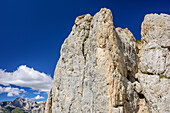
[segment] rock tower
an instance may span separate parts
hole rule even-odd
[[[60,58],[55,69],[53,86],[49,94],[46,106],[45,113],[146,113],[150,112],[155,113],[170,113],[170,55],[170,16],[165,14],[158,15],[156,14],[152,14],[146,15],[142,25],[142,29],[141,33],[142,37],[141,41],[136,41],[132,33],[127,29],[115,28],[113,24],[113,17],[111,11],[103,7],[99,12],[92,16],[89,14],[80,16],[76,18],[75,23],[70,34],[61,47]],[[154,75],[155,71],[157,75]]]

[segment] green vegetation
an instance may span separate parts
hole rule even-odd
[[[4,111],[2,112],[5,113],[10,113],[10,110],[5,108],[4,108],[0,110]]]
[[[36,113],[36,110],[33,110],[33,113]]]
[[[4,112],[2,113],[11,113],[11,111],[15,108],[13,108],[9,106],[7,107],[6,107],[0,109]]]
[[[64,108],[63,107],[62,105],[61,107],[62,111],[61,109],[62,112]]]
[[[164,75],[158,75],[160,79],[163,78],[169,78]]]
[[[136,40],[137,45],[138,44],[141,43],[141,40]]]
[[[12,109],[12,113],[25,113],[23,110],[17,107],[17,109],[16,107],[13,111]]]
[[[7,107],[1,108],[0,106],[0,111],[3,111],[3,113],[29,113],[27,112],[26,112],[22,109],[17,107],[17,108],[9,106]]]

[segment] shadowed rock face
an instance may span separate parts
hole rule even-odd
[[[19,97],[20,98],[16,98],[12,103],[12,105],[16,106],[17,107],[22,107],[27,106],[25,105],[29,102],[28,101]]]
[[[56,67],[54,75],[54,79],[53,86],[49,94],[46,106],[45,112],[48,113],[110,113],[148,113],[148,106],[152,104],[147,103],[145,95],[143,87],[140,82],[142,82],[135,74],[141,70],[140,68],[138,71],[138,54],[141,60],[143,58],[141,54],[144,46],[140,47],[140,51],[137,47],[136,41],[132,33],[128,29],[116,28],[114,27],[112,14],[110,10],[103,7],[99,12],[94,15],[93,17],[89,14],[77,17],[74,25],[70,34],[63,44],[61,48],[61,55]]]

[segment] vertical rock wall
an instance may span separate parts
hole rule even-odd
[[[89,14],[77,17],[71,33],[65,41],[62,46],[61,52],[61,56],[56,67],[54,78],[54,82],[52,90],[49,95],[46,108],[46,112],[61,113],[59,112],[68,113],[72,113],[103,112],[116,112],[135,112],[138,108],[137,104],[138,100],[138,95],[134,90],[133,86],[131,82],[134,81],[134,77],[137,70],[137,61],[136,46],[135,39],[128,29],[124,30],[120,28],[115,30],[113,23],[113,19],[112,14],[110,10],[104,8],[99,12],[92,17]],[[125,36],[126,39],[122,38]]]
[[[150,112],[153,113],[169,113],[170,111],[170,78],[169,80],[170,74],[170,51],[169,53],[170,47],[170,16],[166,14],[159,14],[161,15],[155,14],[149,14],[145,16],[145,17],[141,27],[141,37],[142,35],[141,42],[141,49],[139,52],[139,70],[136,76],[140,83],[142,88],[142,92],[144,96],[148,106]]]
[[[169,107],[167,104],[164,110],[162,110],[165,103],[170,103],[169,100],[169,48],[170,46],[168,41],[169,39],[169,27],[166,22],[169,22],[169,16],[165,15],[161,16],[162,21],[157,20],[157,17],[152,17],[150,20],[150,16],[146,16],[142,26],[142,41],[141,48],[137,48],[136,40],[131,32],[127,29],[115,28],[113,24],[113,17],[111,11],[103,7],[99,12],[94,15],[93,17],[89,14],[77,17],[74,25],[70,34],[63,44],[61,50],[61,55],[55,70],[53,86],[49,95],[46,106],[46,113],[141,113],[154,112],[152,113],[161,112],[169,112]],[[156,67],[159,67],[157,71],[160,74],[165,74],[166,79],[164,78],[160,80],[158,76],[147,76],[144,74],[150,74],[155,71]],[[152,57],[156,50],[163,54],[158,58]],[[159,93],[161,96],[160,103],[157,105]],[[159,37],[154,33],[158,31],[161,38],[161,43]],[[157,21],[161,22],[161,25],[155,25],[155,18],[157,23]],[[157,88],[163,89],[156,92],[153,88]],[[168,85],[166,87],[160,86],[164,84]],[[153,87],[153,86],[156,82],[158,84]],[[156,59],[156,64],[155,61],[151,60]],[[162,107],[155,107],[158,106],[159,105]]]

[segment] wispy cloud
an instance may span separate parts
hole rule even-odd
[[[52,80],[51,76],[44,73],[42,73],[33,69],[34,68],[30,68],[25,65],[21,65],[16,71],[12,72],[7,72],[4,70],[0,69],[0,82],[1,80],[0,84],[4,85],[5,86],[9,86],[11,84],[22,87],[28,87],[34,90],[37,90],[41,92],[47,92],[47,93],[49,92],[51,87],[52,87]]]
[[[21,92],[25,93],[27,92],[23,89],[16,88],[8,87],[4,87],[0,86],[0,94],[3,93],[7,93],[8,98],[9,97],[14,96],[19,96],[21,94],[19,93],[23,93]]]

